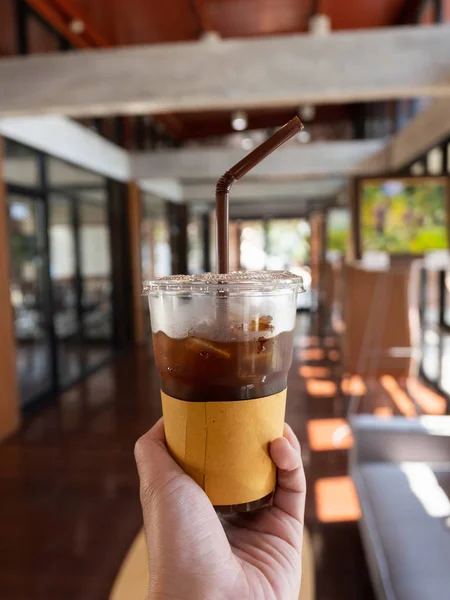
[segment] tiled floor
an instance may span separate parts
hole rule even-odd
[[[0,596],[2,600],[106,600],[114,577],[124,555],[141,525],[137,477],[132,453],[135,440],[160,417],[159,387],[157,375],[147,349],[131,351],[61,396],[58,402],[47,406],[25,422],[22,432],[0,447]],[[442,400],[439,395],[429,396],[425,408],[413,401],[406,391],[406,382],[363,381],[359,378],[342,379],[339,347],[334,335],[317,336],[317,330],[307,313],[299,316],[294,359],[289,382],[287,418],[300,439],[308,482],[306,522],[311,532],[316,559],[318,600],[372,600],[373,596],[358,532],[359,505],[348,472],[348,450],[353,442],[345,421],[350,393],[357,394],[357,410],[375,412],[383,416],[410,411],[442,411]]]

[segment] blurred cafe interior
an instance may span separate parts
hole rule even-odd
[[[127,600],[144,597],[146,573],[138,481],[133,454],[134,442],[161,417],[159,375],[154,365],[148,304],[141,294],[142,281],[173,274],[216,272],[215,185],[222,173],[296,115],[305,128],[233,187],[230,208],[230,264],[232,270],[286,270],[302,275],[307,292],[298,296],[293,362],[289,377],[286,419],[299,439],[308,482],[301,600],[448,600],[450,593],[450,15],[450,0],[192,0],[107,2],[102,0],[1,0],[0,11],[0,599],[4,600]]]

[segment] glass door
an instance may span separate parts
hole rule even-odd
[[[297,300],[297,307],[300,309],[311,309],[311,271],[309,266],[310,262],[310,244],[311,232],[309,222],[305,219],[273,219],[268,221],[267,228],[267,268],[274,270],[286,270],[302,276],[307,291],[303,294],[299,294]]]
[[[81,295],[81,321],[80,326],[82,338],[82,351],[85,369],[91,370],[112,356],[113,348],[112,263],[111,254],[111,244],[106,193],[104,189],[84,193],[79,195],[75,207],[78,212],[79,260]]]
[[[310,225],[306,219],[270,219],[266,220],[245,220],[240,222],[240,266],[245,270],[287,270],[302,276],[307,290],[310,290],[311,274],[309,266],[310,260],[310,240],[311,236]],[[309,291],[298,296],[298,309],[311,309],[311,295]]]
[[[113,329],[111,247],[106,194],[102,188],[90,191],[79,191],[51,193],[49,197],[50,247],[50,265],[53,299],[59,386],[63,388],[84,376],[109,358],[113,352]]]
[[[14,313],[17,348],[17,369],[22,404],[27,405],[46,396],[51,396],[78,381],[110,359],[118,349],[128,342],[131,320],[128,310],[129,270],[127,254],[126,207],[121,188],[97,174],[89,172],[7,141],[4,173],[8,197],[8,224],[10,244],[11,302]],[[110,235],[113,230],[124,234],[120,235]]]
[[[58,382],[60,387],[66,387],[80,377],[83,371],[79,349],[81,341],[79,323],[79,279],[77,275],[77,259],[75,233],[75,218],[72,199],[62,194],[50,194],[49,199],[49,228],[50,250],[50,273],[51,277],[54,313],[54,325],[56,341],[56,349],[58,369]]]
[[[8,196],[9,204],[9,226],[11,269],[11,302],[14,313],[16,344],[17,344],[17,365],[21,402],[24,406],[36,397],[52,393],[55,388],[55,369],[52,352],[52,326],[49,291],[48,268],[48,251],[46,243],[46,228],[45,205],[42,197],[11,192]]]

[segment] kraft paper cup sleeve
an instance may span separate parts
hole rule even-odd
[[[276,468],[269,454],[269,445],[272,440],[283,435],[286,399],[286,390],[267,397],[241,401],[219,402],[189,402],[176,399],[162,393],[162,401],[166,439],[169,450],[175,459],[182,467],[204,490],[214,506],[241,504],[251,502],[265,497],[275,489],[276,481]]]

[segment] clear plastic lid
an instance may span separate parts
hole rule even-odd
[[[302,277],[287,271],[237,271],[226,274],[206,273],[198,275],[175,275],[159,278],[154,281],[143,282],[143,294],[149,294],[162,291],[175,292],[187,292],[191,291],[204,292],[216,292],[221,289],[234,290],[246,290],[263,292],[268,291],[291,289],[299,293],[305,291]]]

